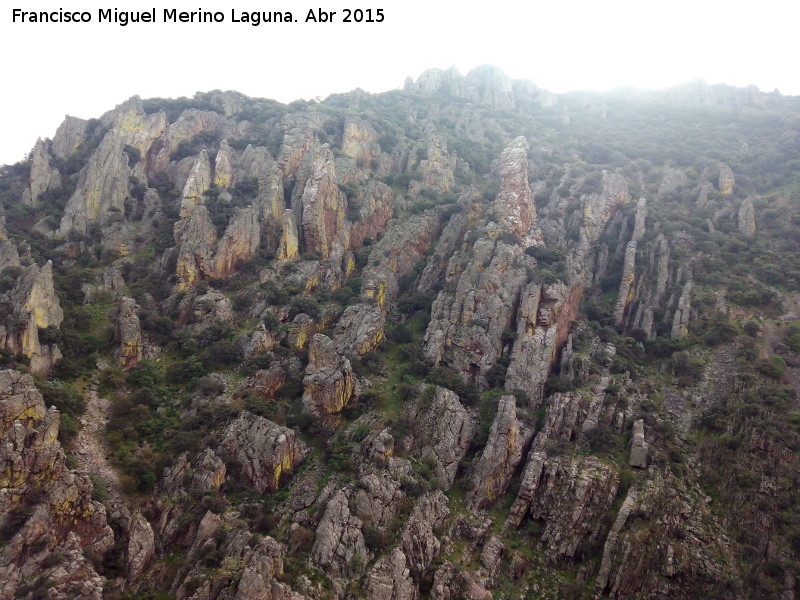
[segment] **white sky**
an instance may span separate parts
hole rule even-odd
[[[287,101],[362,88],[374,93],[401,87],[406,76],[417,77],[424,69],[457,66],[462,73],[482,63],[496,63],[513,78],[532,79],[538,86],[557,92],[588,88],[607,89],[624,85],[655,88],[683,83],[696,78],[742,86],[753,83],[766,92],[777,88],[785,94],[800,94],[796,27],[797,17],[786,0],[762,0],[757,3],[732,0],[675,0],[657,3],[645,0],[493,0],[481,4],[428,0],[381,0],[375,3],[281,0],[260,4],[247,0],[202,2],[117,3],[118,10],[156,10],[158,23],[122,26],[96,23],[98,5],[90,0],[43,0],[5,5],[0,18],[0,48],[3,58],[3,94],[0,100],[0,164],[20,161],[38,137],[51,137],[66,113],[84,118],[96,117],[136,93],[144,98],[190,96],[197,91],[233,89],[254,96]],[[92,12],[92,24],[11,24],[13,5],[26,10],[86,10]],[[307,11],[319,6],[342,17],[342,8],[384,8],[384,23],[304,23]],[[163,8],[222,10],[226,23],[202,24],[161,24]],[[230,23],[232,7],[238,12],[256,10],[291,10],[300,23],[252,25]]]

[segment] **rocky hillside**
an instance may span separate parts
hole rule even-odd
[[[539,598],[794,598],[800,567],[800,403],[800,99],[699,83],[657,92],[553,94],[486,66],[467,73],[432,70],[396,91],[374,96],[360,91],[289,105],[217,91],[175,100],[131,98],[98,119],[67,118],[51,139],[37,141],[27,161],[1,169],[0,189],[0,597],[21,599],[144,600],[467,600]]]

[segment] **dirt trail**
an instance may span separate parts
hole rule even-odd
[[[74,454],[80,464],[78,471],[98,478],[107,485],[110,497],[120,497],[120,484],[119,477],[106,458],[106,452],[103,437],[109,417],[110,400],[99,397],[96,386],[92,385],[89,390],[85,414],[81,418],[82,427],[76,439]]]

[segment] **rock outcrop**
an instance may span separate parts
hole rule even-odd
[[[250,483],[260,495],[268,491],[274,492],[278,489],[282,476],[296,467],[310,450],[296,435],[294,431],[244,410],[223,432],[219,446],[220,452],[236,460]]]
[[[129,297],[121,297],[115,314],[116,336],[119,343],[118,358],[120,367],[126,370],[136,366],[142,357],[142,337],[139,319],[137,312],[138,307],[134,299]]]
[[[350,205],[357,208],[358,219],[350,225],[349,234],[349,248],[355,250],[362,247],[367,238],[376,239],[384,232],[389,221],[393,215],[395,194],[390,187],[380,182],[371,180],[359,188],[358,192],[352,200],[348,198],[348,214],[354,212]]]
[[[219,242],[213,259],[205,265],[204,272],[209,278],[227,278],[237,272],[240,264],[254,257],[258,250],[260,242],[260,226],[257,212],[255,208],[250,207],[238,209],[231,219],[222,238]]]
[[[395,548],[391,552],[377,560],[367,576],[364,585],[365,598],[372,600],[417,600],[419,592],[411,576],[411,572],[407,565],[406,555],[399,548]]]
[[[380,308],[377,304],[358,303],[347,307],[337,323],[333,334],[337,349],[342,355],[363,355],[375,349],[384,338],[384,315]]]
[[[756,227],[755,218],[755,210],[752,198],[748,197],[745,201],[743,201],[738,211],[738,228],[740,233],[746,237],[751,237],[754,235]]]
[[[533,261],[518,243],[504,239],[498,226],[490,222],[471,248],[465,248],[452,256],[448,270],[447,283],[454,287],[455,292],[441,291],[433,304],[430,321],[424,338],[426,355],[436,365],[445,365],[486,388],[486,375],[503,351],[503,332],[512,327],[515,307]]]
[[[304,380],[303,409],[307,412],[314,414],[327,421],[336,422],[339,413],[345,406],[353,395],[357,393],[357,383],[349,361],[337,352],[334,342],[324,334],[316,334],[311,340],[309,347],[309,360]]]
[[[294,213],[291,209],[286,209],[282,216],[282,230],[277,255],[277,260],[290,260],[299,256],[299,245],[297,225],[296,225]]]
[[[51,166],[47,149],[43,141],[39,138],[34,147],[31,159],[30,190],[30,202],[32,206],[36,207],[40,196],[50,189],[54,189],[60,187],[60,175],[58,171]]]
[[[671,337],[676,338],[685,337],[688,333],[688,326],[691,314],[691,295],[693,284],[691,278],[686,281],[683,287],[674,316],[672,324]]]
[[[483,452],[475,465],[472,477],[474,488],[473,494],[480,506],[488,506],[501,497],[507,490],[515,471],[532,436],[532,429],[517,417],[515,397],[511,396],[502,396],[499,401],[497,411]]]
[[[0,551],[0,596],[10,598],[35,593],[57,600],[79,597],[95,600],[102,599],[105,580],[98,575],[90,558],[94,556],[102,558],[114,545],[114,535],[106,520],[106,512],[101,503],[92,500],[92,482],[66,467],[64,453],[58,441],[59,412],[53,407],[46,411],[43,401],[30,376],[12,370],[0,371],[0,488],[0,514],[5,542]]]
[[[52,140],[51,148],[54,156],[62,160],[67,160],[78,147],[85,140],[88,121],[67,115],[64,120],[59,126]]]
[[[230,187],[233,182],[233,163],[235,160],[235,151],[231,148],[226,140],[221,140],[219,148],[215,160],[214,168],[213,183],[216,187],[221,188]]]
[[[570,323],[575,318],[580,299],[581,288],[576,286],[571,289],[561,282],[549,285],[529,284],[522,290],[517,325],[517,331],[506,376],[505,387],[510,390],[524,390],[533,406],[539,403],[543,395],[545,382],[556,360],[558,351],[566,340]]]
[[[72,230],[86,236],[89,224],[99,221],[109,212],[125,212],[124,202],[128,194],[128,187],[131,170],[128,164],[128,159],[123,150],[124,142],[122,135],[115,129],[110,129],[81,172],[77,186],[66,206],[59,229],[59,235],[65,238]]]
[[[631,445],[630,457],[628,462],[630,466],[641,468],[645,468],[647,464],[648,443],[645,440],[644,421],[641,418],[633,423],[633,435]]]
[[[348,117],[345,121],[342,142],[342,151],[345,155],[355,159],[358,163],[366,166],[380,155],[381,150],[378,141],[378,134],[370,124],[366,121],[357,117]]]
[[[202,150],[194,161],[190,172],[185,182],[181,196],[180,213],[180,218],[185,219],[191,217],[196,206],[204,203],[204,194],[211,187],[212,178],[210,162],[206,150]]]
[[[542,245],[542,235],[536,224],[536,212],[532,194],[528,180],[528,173],[527,140],[520,135],[501,153],[498,171],[501,179],[500,190],[493,204],[493,209],[502,227],[516,236],[524,247]]]
[[[323,259],[341,260],[343,253],[347,248],[347,231],[345,223],[346,219],[347,198],[339,188],[335,172],[335,162],[330,148],[324,144],[318,154],[301,174],[307,176],[300,201],[301,209],[300,223],[306,252],[318,252]]]
[[[331,577],[341,577],[347,575],[358,576],[362,574],[367,561],[368,553],[362,532],[362,521],[357,517],[351,514],[348,504],[348,499],[344,492],[339,491],[328,502],[317,529],[315,541],[311,553],[313,563],[325,571]]]
[[[54,289],[52,264],[49,260],[43,267],[34,264],[24,268],[17,278],[9,296],[15,319],[12,323],[0,323],[0,346],[8,350],[13,354],[21,354],[30,358],[31,370],[36,373],[45,373],[61,357],[61,353],[53,341],[40,342],[39,329],[58,328],[63,320],[63,311]]]
[[[453,484],[459,466],[466,454],[476,429],[475,424],[455,393],[447,389],[436,386],[421,391],[419,398],[413,407],[411,418],[413,424],[408,444],[413,450],[415,456],[432,459],[434,463],[435,474],[442,489],[449,489]]]
[[[724,196],[731,196],[733,193],[735,185],[735,177],[733,171],[727,164],[720,162],[718,165],[718,191]]]
[[[9,267],[21,267],[19,253],[15,243],[9,239],[5,226],[6,220],[5,216],[0,216],[0,272]]]
[[[509,513],[507,525],[517,526],[525,516],[543,524],[540,544],[545,547],[545,555],[548,561],[558,564],[566,559],[579,558],[583,548],[598,544],[604,533],[604,519],[616,495],[618,487],[618,477],[615,466],[604,464],[595,457],[548,457],[545,452],[537,451],[529,455],[518,495]]]

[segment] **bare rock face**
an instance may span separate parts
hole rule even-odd
[[[615,466],[600,462],[596,457],[548,457],[545,452],[532,451],[527,462],[517,498],[509,513],[507,525],[517,526],[525,515],[545,524],[540,542],[544,547],[547,560],[554,563],[577,557],[581,544],[598,543],[603,532],[605,517],[617,493],[618,477]]]
[[[233,320],[234,314],[233,307],[230,299],[221,292],[212,289],[205,294],[195,297],[187,296],[179,305],[182,314],[187,314],[191,311],[195,323],[191,326],[195,331],[199,331],[210,324],[215,321],[229,322]]]
[[[204,203],[203,194],[210,188],[212,179],[210,162],[206,150],[202,150],[195,160],[184,185],[181,197],[180,214],[181,219],[185,219],[191,216],[196,206]]]
[[[364,585],[365,598],[369,600],[417,600],[419,592],[411,576],[405,555],[400,548],[395,548],[391,552],[377,560],[375,564],[367,575]]]
[[[13,307],[17,325],[12,327],[0,323],[0,345],[15,354],[23,354],[31,359],[31,370],[36,373],[43,373],[49,370],[57,359],[61,358],[61,354],[56,344],[44,344],[40,342],[38,330],[49,326],[58,327],[63,319],[63,312],[53,286],[52,262],[48,261],[43,267],[33,264],[22,271],[9,295]]]
[[[499,536],[493,535],[486,544],[480,554],[479,559],[487,574],[490,580],[493,580],[500,568],[503,555],[505,548]]]
[[[335,171],[335,162],[330,148],[325,144],[309,166],[301,200],[301,208],[302,212],[301,223],[306,252],[318,252],[323,259],[340,260],[346,247],[347,233],[345,224],[347,201],[346,196],[339,189]]]
[[[418,262],[425,257],[429,248],[441,230],[441,225],[437,212],[429,211],[404,221],[396,220],[390,221],[382,238],[375,244],[363,273],[362,296],[370,301],[348,307],[334,329],[334,338],[341,353],[361,355],[376,348],[384,336],[386,310],[396,299],[399,293],[398,280],[404,275],[410,273]]]
[[[418,290],[422,292],[428,292],[437,290],[444,284],[448,271],[450,260],[463,243],[468,230],[477,226],[482,209],[482,195],[476,187],[469,187],[459,198],[459,203],[461,210],[452,215],[442,231],[421,275]]]
[[[527,141],[522,135],[513,141],[501,154],[498,170],[501,180],[501,187],[497,197],[494,202],[493,209],[498,218],[501,225],[516,236],[524,247],[542,244],[542,235],[536,224],[536,213],[532,195],[528,180]]]
[[[337,352],[334,342],[324,334],[315,334],[309,345],[309,360],[304,381],[303,409],[307,412],[316,414],[324,419],[335,420],[338,414],[357,391],[357,383],[349,361]]]
[[[476,428],[475,424],[455,393],[447,389],[436,386],[423,391],[413,408],[412,420],[414,424],[410,435],[409,446],[414,450],[414,455],[423,458],[432,458],[435,462],[436,476],[442,489],[449,489],[452,485],[460,463],[465,456]]]
[[[129,145],[137,149],[146,160],[152,144],[157,139],[165,132],[168,126],[168,121],[165,113],[161,111],[151,114],[145,114],[141,97],[133,96],[104,115],[101,120],[101,125],[113,128],[119,132],[125,145]],[[144,169],[140,173],[140,179],[144,179]]]
[[[511,396],[501,396],[497,410],[484,451],[475,466],[472,478],[475,488],[473,493],[479,504],[483,506],[489,505],[502,496],[507,490],[515,471],[523,456],[523,452],[534,432],[517,418],[515,398]]]
[[[221,452],[231,457],[241,464],[243,472],[258,493],[263,494],[267,491],[273,492],[278,489],[282,475],[296,467],[310,450],[296,435],[294,431],[251,413],[245,411],[224,430],[219,447]]]
[[[756,227],[755,218],[755,211],[752,198],[748,197],[741,205],[738,212],[738,228],[741,234],[747,237],[751,237],[754,235]]]
[[[343,491],[339,491],[330,499],[317,529],[315,541],[311,553],[311,558],[314,564],[326,572],[329,576],[338,577],[349,575],[356,576],[361,575],[367,561],[368,553],[361,530],[362,521],[351,514],[348,504],[348,497]]]
[[[398,280],[401,276],[411,272],[417,262],[425,257],[431,244],[438,236],[441,230],[441,225],[437,211],[429,211],[420,215],[416,215],[404,221],[394,220],[390,222],[385,233],[379,242],[374,246],[362,275],[363,280],[362,295],[376,302],[381,309],[385,310],[399,296]]]
[[[367,166],[371,161],[379,156],[381,151],[378,141],[378,134],[369,123],[357,117],[347,117],[345,121],[342,143],[342,152],[346,155]]]
[[[64,453],[58,441],[59,413],[54,407],[46,411],[43,401],[30,376],[14,371],[0,371],[0,516],[0,523],[9,539],[0,550],[0,596],[13,599],[19,590],[41,575],[49,579],[46,597],[62,600],[75,597],[73,585],[82,590],[82,598],[101,599],[104,585],[87,556],[94,554],[100,558],[113,546],[114,535],[106,523],[105,508],[91,499],[92,485],[88,478],[66,469]],[[34,540],[41,544],[35,552],[31,547]]]
[[[241,345],[243,355],[247,357],[253,354],[268,352],[272,349],[276,341],[272,333],[266,329],[264,321],[258,323],[257,327],[250,336],[245,338]]]
[[[223,460],[210,448],[206,448],[195,460],[192,466],[191,477],[189,480],[189,489],[199,493],[214,490],[218,490],[225,481],[227,469]]]
[[[432,306],[432,316],[424,338],[426,356],[436,365],[446,365],[481,386],[486,386],[485,376],[500,356],[503,348],[502,333],[512,326],[515,306],[527,278],[527,268],[533,264],[533,259],[525,254],[521,245],[502,240],[498,226],[490,223],[471,249],[467,248],[453,256],[449,265],[447,282],[455,286],[455,292],[441,291]]]
[[[31,205],[35,207],[38,206],[38,197],[49,189],[60,187],[60,174],[51,166],[47,149],[43,141],[39,137],[34,147],[31,159],[30,190],[31,198],[30,197]]]
[[[637,242],[641,241],[645,231],[647,211],[647,203],[645,198],[640,198],[637,204],[635,215],[634,229],[631,240]]]
[[[179,250],[176,262],[177,291],[187,291],[201,280],[204,272],[208,270],[207,263],[212,259],[212,247],[217,238],[217,233],[206,207],[202,205],[196,205],[190,216],[175,223],[174,228],[174,237]]]
[[[506,389],[519,389],[526,392],[531,403],[536,404],[541,400],[544,390],[544,384],[555,362],[558,350],[565,341],[568,334],[570,322],[575,318],[580,300],[580,287],[567,288],[562,282],[549,285],[529,284],[522,293],[517,324],[517,338],[512,349],[511,358],[506,377]]]
[[[64,120],[58,128],[52,140],[51,148],[54,156],[65,161],[73,153],[84,140],[86,135],[87,121],[79,118],[67,115]]]
[[[640,419],[633,423],[633,435],[629,460],[629,465],[634,467],[643,468],[647,467],[647,461],[648,445],[645,440],[644,421]]]
[[[590,257],[593,249],[605,230],[608,223],[616,212],[618,207],[631,201],[627,180],[622,175],[602,170],[601,192],[587,195],[581,197],[582,220],[578,244],[570,253],[568,260],[568,269],[570,273],[570,279],[577,284],[587,285],[591,283],[592,271]]]
[[[449,513],[447,498],[440,490],[423,495],[413,509],[401,535],[400,546],[406,556],[407,562],[416,580],[421,579],[428,571],[440,553],[441,543],[433,531],[440,526]]]
[[[685,337],[688,333],[688,328],[691,312],[691,295],[693,284],[692,280],[690,279],[685,282],[674,316],[671,333],[672,338]]]
[[[360,188],[353,201],[358,210],[358,220],[350,225],[349,238],[349,248],[356,249],[362,247],[366,238],[376,238],[385,230],[386,226],[393,215],[394,203],[394,193],[390,187],[378,181],[371,180]]]
[[[614,311],[614,317],[615,325],[620,325],[623,321],[627,310],[634,296],[635,267],[637,248],[637,241],[632,240],[627,243],[624,260],[623,271],[619,292]]]
[[[142,356],[142,335],[137,311],[138,307],[134,299],[129,297],[122,297],[115,314],[116,336],[119,341],[119,361],[120,367],[126,370],[137,365]]]
[[[669,475],[657,472],[650,474],[643,484],[629,491],[605,541],[601,563],[595,582],[597,592],[615,599],[638,597],[695,597],[705,595],[704,590],[724,585],[736,571],[729,540],[725,534],[724,529],[696,489],[687,489],[686,482]],[[649,535],[641,537],[641,528],[634,515],[641,515],[648,519]]]
[[[0,216],[0,272],[9,267],[21,267],[20,259],[16,244],[9,239],[5,228],[6,216]]]
[[[391,474],[384,471],[371,470],[360,477],[356,488],[351,491],[349,498],[351,512],[365,524],[383,531],[398,516],[401,504],[406,497],[401,488],[401,483]],[[384,465],[389,465],[393,449],[393,439],[388,431],[384,430],[371,435],[362,442],[362,447],[359,453],[358,459],[368,456],[372,460]]]
[[[297,175],[306,154],[318,143],[315,132],[315,128],[319,124],[306,117],[296,117],[292,115],[287,115],[282,124],[285,131],[284,138],[277,159],[280,170],[284,177],[289,177]]]
[[[252,207],[237,209],[218,245],[215,256],[206,266],[207,276],[213,278],[226,278],[238,271],[238,264],[251,258],[257,253],[260,242],[260,226],[256,209]]]
[[[234,166],[233,181],[238,183],[248,179],[255,179],[258,184],[258,192],[253,204],[258,210],[263,224],[280,223],[283,212],[286,207],[284,200],[284,189],[281,171],[266,147],[248,145]]]
[[[167,169],[171,161],[171,157],[178,149],[181,142],[188,141],[201,131],[218,131],[223,130],[224,118],[218,113],[214,111],[206,111],[194,109],[188,109],[183,112],[177,121],[168,126],[161,137],[154,143],[152,148],[149,152],[150,157],[148,161],[148,176],[152,176]]]
[[[19,277],[10,295],[13,304],[22,311],[31,313],[38,327],[45,328],[51,325],[58,327],[63,319],[63,314],[58,297],[54,291],[52,261],[48,261],[44,266],[32,265],[26,268]]]
[[[240,389],[248,389],[255,390],[264,400],[274,400],[277,396],[279,387],[284,384],[286,380],[286,372],[278,364],[274,364],[267,370],[261,370],[248,382]]]
[[[297,225],[296,225],[294,213],[291,209],[285,209],[281,218],[282,228],[280,241],[277,254],[277,259],[283,261],[299,257],[299,245]]]
[[[724,196],[731,196],[733,193],[735,185],[735,177],[733,172],[727,164],[720,162],[718,166],[719,173],[718,180],[718,191]]]
[[[434,189],[442,192],[447,191],[454,185],[454,171],[456,163],[456,157],[448,154],[446,139],[438,131],[433,130],[428,133],[427,150],[427,158],[420,161],[418,170],[422,175],[424,187]]]
[[[226,140],[221,140],[219,148],[215,160],[213,182],[215,186],[220,188],[231,187],[233,180],[233,167],[232,165],[235,160],[235,151],[231,148]]]
[[[338,351],[344,355],[363,355],[375,349],[384,338],[384,316],[379,306],[375,304],[367,304],[362,303],[348,306],[334,329],[333,337]]]
[[[121,134],[115,129],[111,129],[106,134],[86,165],[81,171],[76,189],[67,204],[59,229],[59,236],[66,237],[73,230],[85,235],[89,223],[96,222],[102,218],[111,210],[124,213],[124,202],[128,194],[128,186],[130,175],[128,159],[123,150],[125,142]]]
[[[464,94],[466,98],[501,109],[512,109],[515,105],[512,82],[508,75],[500,69],[488,64],[479,66],[471,70],[464,78]]]
[[[128,529],[128,544],[126,550],[126,561],[128,581],[133,582],[137,580],[152,560],[155,554],[155,541],[153,529],[138,509],[132,513]]]

